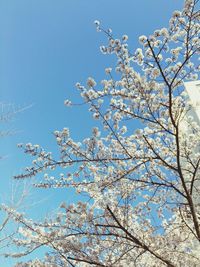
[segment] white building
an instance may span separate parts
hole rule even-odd
[[[185,89],[190,101],[191,101],[191,111],[190,109],[189,115],[193,117],[196,122],[200,125],[200,80],[196,81],[188,82],[184,83]]]
[[[181,130],[183,134],[190,134],[192,130],[190,126],[190,124],[188,124],[187,120],[189,116],[192,116],[195,122],[200,126],[200,81],[191,81],[193,82],[188,82],[184,83],[185,89],[188,97],[191,104],[191,108],[184,118],[181,123]],[[197,181],[196,179],[196,186],[194,191],[193,194],[194,199],[196,204],[199,205],[200,201],[200,197],[199,190],[196,188],[200,188],[200,182],[199,180]],[[200,144],[198,147],[194,148],[194,152],[196,153],[200,152],[199,151]],[[197,175],[199,175],[198,172]]]

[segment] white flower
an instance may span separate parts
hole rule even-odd
[[[112,68],[106,68],[105,71],[106,74],[110,74],[112,70]]]
[[[65,100],[64,103],[65,106],[71,106],[72,102],[69,100]]]
[[[122,40],[126,42],[128,40],[128,36],[127,35],[123,35],[122,38]]]
[[[166,28],[162,28],[160,31],[161,35],[165,36],[166,38],[168,35],[169,34],[167,29]]]
[[[80,88],[81,84],[78,82],[74,85],[78,88]]]
[[[99,119],[100,115],[98,113],[94,113],[93,116],[94,119]]]
[[[69,134],[69,129],[68,128],[64,128],[62,132],[63,136],[68,136]]]
[[[104,46],[100,46],[100,49],[101,53],[105,54],[106,52],[107,54],[107,48]]]
[[[63,140],[59,137],[56,138],[57,143],[61,143],[62,141]]]
[[[179,11],[174,11],[173,16],[176,17],[180,17],[181,16],[181,12]]]
[[[100,136],[100,132],[98,128],[96,127],[94,127],[93,130],[93,134],[95,137],[99,137]]]
[[[139,42],[143,44],[146,40],[147,42],[147,37],[144,35],[143,35],[139,37]]]
[[[59,135],[59,131],[55,130],[57,131],[54,131],[54,135],[57,136]]]
[[[121,133],[123,134],[127,132],[127,127],[125,126],[124,125],[121,129]]]
[[[157,58],[159,60],[157,61],[162,61],[163,59],[163,57],[160,53]]]
[[[96,26],[100,26],[100,21],[96,20],[95,19],[94,23]]]
[[[96,86],[96,83],[94,79],[90,77],[89,77],[87,81],[88,88],[89,86],[90,88]]]

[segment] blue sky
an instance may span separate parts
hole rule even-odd
[[[63,104],[65,99],[69,98],[76,102],[82,102],[74,85],[78,81],[84,83],[89,75],[99,81],[104,78],[104,69],[114,63],[114,58],[100,54],[99,46],[106,42],[104,35],[96,32],[93,22],[96,19],[100,20],[105,27],[112,28],[114,35],[119,37],[123,34],[129,34],[129,47],[133,50],[138,47],[138,37],[143,34],[148,35],[158,28],[167,26],[171,14],[176,8],[180,10],[183,4],[182,0],[101,0],[0,0],[0,102],[15,104],[18,107],[33,106],[18,114],[9,124],[1,124],[1,129],[10,129],[17,132],[14,136],[0,138],[0,155],[8,156],[0,162],[0,174],[1,184],[0,188],[1,202],[9,199],[13,175],[20,173],[31,160],[15,147],[17,143],[28,142],[39,144],[48,149],[55,151],[56,147],[52,132],[67,127],[71,128],[72,137],[77,140],[87,136],[90,132],[93,125],[91,114],[87,112],[87,107],[67,108]],[[74,201],[77,197],[67,190],[52,190],[32,189],[30,198],[26,203],[31,203],[34,198],[43,202],[29,208],[29,214],[35,218],[39,217],[56,208],[61,200]],[[12,261],[0,258],[0,267],[12,267]]]

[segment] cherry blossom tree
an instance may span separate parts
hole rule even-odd
[[[0,204],[0,251],[4,250],[7,247],[11,244],[12,244],[12,238],[17,232],[17,224],[13,225],[10,214],[4,212],[4,206],[1,201]],[[13,130],[9,130],[7,124],[9,124],[13,118],[14,117],[20,112],[21,112],[28,108],[28,106],[21,108],[17,107],[13,104],[9,104],[2,102],[0,102],[0,121],[1,125],[0,134],[0,138],[4,138],[14,134],[17,133]],[[9,207],[15,210],[15,211],[22,206],[22,204],[27,193],[28,192],[26,186],[21,187],[17,181],[17,183],[13,181],[12,186],[11,193],[7,200],[6,201],[5,197],[0,195],[2,201],[6,202]],[[6,156],[1,154],[0,156],[0,160],[5,160]],[[2,254],[1,252],[0,255]]]
[[[16,109],[14,105],[10,104],[5,104],[7,103],[0,102],[0,127],[1,125],[0,132],[0,138],[3,138],[11,135],[15,133],[14,131],[7,128],[7,123],[11,121],[14,116],[19,112],[20,112],[20,109]],[[0,159],[4,159],[5,157],[5,156],[0,154]],[[6,127],[5,125],[6,123]]]
[[[18,113],[22,112],[28,108],[32,107],[31,106],[31,105],[23,107],[17,107],[13,104],[9,103],[0,102],[0,121],[2,128],[1,126],[0,133],[0,137],[2,137],[14,134],[15,132],[13,130],[3,129],[3,124],[6,123],[10,122]]]
[[[33,221],[5,206],[5,210],[15,221],[20,222],[19,237],[13,241],[22,251],[10,256],[17,257],[30,254],[42,246],[49,248],[44,259],[36,259],[25,263],[21,262],[17,266],[94,266],[115,267],[134,266],[141,267],[166,266],[170,267],[187,266],[196,267],[200,266],[200,201],[198,197],[200,192],[200,126],[187,114],[191,107],[184,90],[183,81],[198,79],[200,45],[199,0],[185,0],[183,10],[174,12],[167,28],[157,30],[148,37],[142,35],[139,39],[142,47],[131,53],[127,43],[128,36],[124,35],[121,39],[115,39],[111,30],[104,30],[99,21],[95,21],[96,29],[108,36],[108,44],[101,47],[102,54],[115,54],[117,61],[115,71],[108,67],[105,71],[107,76],[98,86],[93,78],[88,78],[86,86],[77,82],[76,86],[94,118],[102,123],[102,127],[94,127],[91,136],[80,142],[73,140],[68,129],[56,130],[54,134],[60,153],[59,159],[38,145],[26,144],[18,144],[25,152],[34,158],[31,166],[26,168],[25,173],[15,176],[17,180],[45,174],[40,183],[36,181],[35,186],[45,188],[72,187],[79,193],[85,195],[84,201],[69,205],[64,202],[60,204],[60,212],[53,218],[47,218],[42,222]],[[190,131],[184,131],[182,127],[183,120],[190,124]],[[64,172],[56,176],[56,170],[62,168]],[[73,105],[67,99],[65,105]]]

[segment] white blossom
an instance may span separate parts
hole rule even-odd
[[[94,79],[90,77],[89,77],[87,81],[88,88],[89,86],[91,88],[96,86],[96,83]]]

